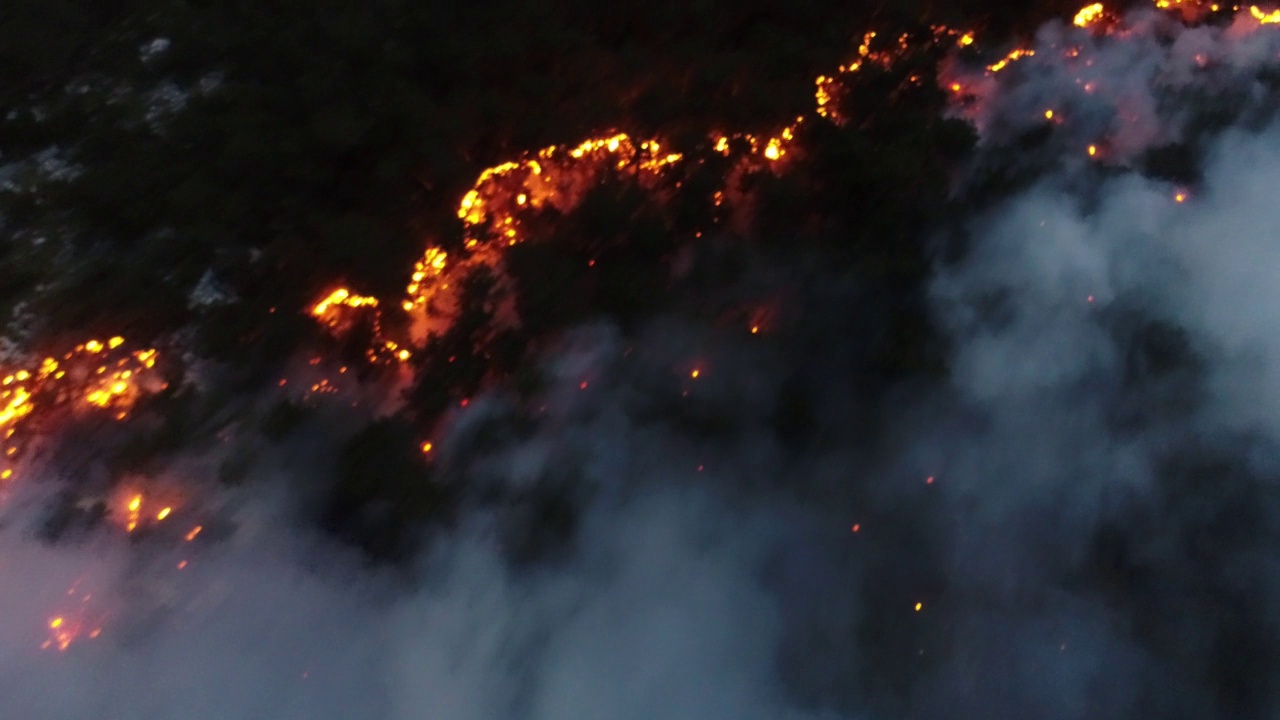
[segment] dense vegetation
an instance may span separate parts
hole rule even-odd
[[[659,313],[704,314],[708,293],[734,282],[732,261],[707,253],[683,282],[672,281],[671,258],[723,219],[708,199],[724,170],[705,146],[713,130],[771,132],[812,107],[813,77],[839,64],[867,28],[926,36],[931,22],[1007,32],[1068,8],[1062,4],[768,3],[409,2],[342,3],[121,1],[89,4],[61,1],[11,4],[0,12],[0,155],[6,162],[0,209],[8,236],[0,276],[0,309],[27,343],[38,348],[108,330],[141,342],[181,338],[188,357],[215,361],[220,385],[245,391],[267,386],[300,349],[326,348],[358,362],[364,337],[356,333],[339,349],[300,311],[336,281],[381,297],[396,297],[427,240],[456,249],[460,227],[452,209],[478,169],[543,144],[570,142],[611,127],[667,138],[674,148],[702,159],[665,178],[668,201],[660,202],[621,177],[605,182],[572,214],[537,217],[535,239],[509,254],[510,286],[482,272],[468,280],[461,317],[414,358],[415,377],[402,416],[359,433],[343,446],[325,523],[377,554],[394,554],[413,544],[405,528],[449,505],[448,492],[407,492],[429,469],[404,457],[404,438],[431,431],[446,408],[486,386],[537,384],[526,363],[551,337],[577,323],[605,316],[627,331]],[[939,51],[923,45],[891,69],[870,68],[840,101],[846,124],[810,123],[801,128],[802,155],[785,175],[749,175],[740,189],[751,199],[750,227],[711,233],[778,256],[816,254],[858,286],[875,311],[869,352],[846,370],[871,377],[870,395],[900,379],[941,370],[941,350],[924,314],[919,289],[927,268],[924,233],[947,214],[947,177],[971,143],[967,127],[940,119],[944,98],[931,77]],[[155,400],[167,421],[125,444],[116,465],[140,469],[234,417],[225,394],[175,390]],[[797,382],[782,431],[797,437],[806,415],[804,382]],[[492,323],[500,292],[511,292],[522,323],[500,330]],[[223,466],[224,479],[244,476],[244,451]],[[263,422],[276,435],[289,432],[278,409]],[[196,287],[230,302],[189,303]],[[370,523],[369,513],[389,502],[398,510]]]

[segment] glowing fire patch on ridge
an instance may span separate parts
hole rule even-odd
[[[623,132],[614,132],[568,145],[551,145],[482,170],[460,200],[455,214],[463,222],[466,256],[455,260],[439,247],[429,246],[415,265],[400,306],[406,312],[428,307],[437,299],[447,300],[447,292],[467,270],[480,266],[498,267],[503,249],[524,241],[521,213],[551,205],[562,212],[570,211],[605,172],[626,172],[639,179],[656,177],[683,159],[682,154],[666,151],[658,139],[638,140]],[[856,59],[840,67],[837,75],[817,77],[816,115],[840,123],[833,106],[841,85],[839,77],[848,75],[871,63],[888,69],[913,47],[909,34],[900,35],[889,49],[875,48],[876,31],[864,34]],[[762,161],[764,167],[781,162],[787,155],[806,116],[801,116],[774,136],[762,138],[750,133],[733,133],[714,136],[710,139],[712,150],[728,157],[740,148],[745,163]],[[342,324],[339,313],[342,308],[380,308],[378,299],[354,294],[346,288],[337,288],[314,305],[310,314],[337,332]],[[379,358],[406,361],[412,352],[377,334],[380,347],[370,354]],[[959,48],[974,44],[975,34],[938,26],[933,28],[933,41],[953,40]],[[724,196],[717,192],[717,206]]]
[[[8,370],[0,381],[0,431],[3,435],[4,461],[11,464],[19,458],[25,448],[21,430],[26,422],[60,410],[115,410],[115,419],[122,421],[142,395],[155,389],[155,385],[139,382],[157,364],[158,352],[154,349],[126,352],[121,350],[125,339],[116,335],[106,341],[90,340],[78,345],[60,357],[48,356],[32,367]],[[14,466],[9,464],[0,469],[0,480],[10,480],[14,474]]]
[[[1027,57],[1033,57],[1035,53],[1034,49],[1024,48],[1016,48],[1010,52],[1000,60],[986,67],[987,71],[991,73],[997,73],[1001,71],[1011,63]]]
[[[597,183],[605,172],[627,172],[638,178],[653,177],[685,158],[679,153],[664,152],[658,139],[638,141],[624,132],[612,132],[571,145],[551,145],[482,170],[459,201],[455,215],[463,222],[465,255],[456,259],[437,246],[429,246],[414,267],[399,308],[407,312],[430,307],[436,299],[448,306],[448,291],[468,270],[481,266],[499,268],[503,250],[525,239],[521,213],[550,205],[563,212],[573,209],[586,190]],[[832,73],[815,78],[815,115],[840,125],[843,120],[836,109],[837,100],[848,77],[869,66],[888,68],[913,49],[913,38],[905,33],[890,41],[882,41],[875,30],[863,34],[855,57]],[[745,147],[748,160],[759,158],[767,165],[784,159],[804,115],[774,137],[760,138],[744,132],[711,137],[713,150],[728,157],[735,147]],[[336,331],[341,331],[343,309],[381,308],[378,298],[353,294],[348,288],[336,288],[313,306],[310,314]],[[1081,7],[1071,20],[1075,26],[1109,32],[1115,19],[1100,2]],[[401,343],[383,337],[375,321],[376,346],[368,352],[371,361],[403,362],[412,356],[412,350]],[[936,25],[932,29],[932,43],[953,42],[956,48],[968,48],[977,41],[974,33]],[[1154,0],[1155,8],[1198,14],[1219,10],[1219,5],[1191,0]],[[1001,72],[1014,63],[1037,54],[1031,47],[1016,47],[984,68],[988,77]],[[1248,12],[1260,24],[1280,23],[1280,10],[1267,13],[1252,5]],[[967,92],[965,83],[950,82],[943,85],[958,96]],[[1097,146],[1089,146],[1090,158],[1098,154]],[[1080,49],[1071,48],[1067,55],[1075,58]],[[717,206],[724,197],[717,192]]]

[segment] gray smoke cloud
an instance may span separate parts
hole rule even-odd
[[[289,501],[266,494],[267,477],[209,499],[236,521],[232,536],[211,543],[131,542],[105,533],[54,545],[38,542],[22,518],[50,489],[39,485],[8,498],[0,548],[0,718],[87,718],[686,719],[1271,717],[1276,712],[1278,519],[1273,487],[1280,455],[1280,316],[1270,308],[1280,286],[1280,206],[1269,198],[1280,179],[1280,126],[1271,122],[1280,33],[1247,25],[1191,28],[1145,11],[1128,19],[1129,34],[1101,37],[1053,24],[1037,35],[1037,55],[990,80],[952,69],[979,97],[956,112],[974,120],[983,138],[968,193],[982,194],[980,175],[1001,164],[1033,172],[1017,192],[978,200],[950,234],[929,287],[932,312],[952,346],[946,381],[898,390],[874,412],[858,407],[857,381],[840,375],[861,339],[779,327],[767,342],[664,317],[630,339],[609,326],[582,327],[546,356],[546,387],[532,405],[498,393],[472,401],[440,438],[437,463],[478,497],[493,489],[517,501],[469,504],[455,528],[433,540],[408,577],[372,568],[300,527]],[[1195,182],[1180,184],[1148,170],[1150,150],[1173,143],[1186,144]],[[870,312],[830,278],[809,289],[812,312],[834,316]],[[53,615],[101,632],[61,651],[42,647]],[[803,440],[790,439],[789,388],[799,385],[810,410]],[[1057,109],[1046,140],[1013,154],[1049,106]]]

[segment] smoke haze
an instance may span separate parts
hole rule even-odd
[[[1279,709],[1277,619],[1280,514],[1274,486],[1280,464],[1280,319],[1271,301],[1280,289],[1280,206],[1269,198],[1280,181],[1280,126],[1272,122],[1280,35],[1242,19],[1229,26],[1186,28],[1168,16],[1138,12],[1124,34],[1095,35],[1056,23],[1040,31],[1034,57],[989,78],[953,58],[947,72],[972,93],[954,110],[980,128],[980,149],[957,195],[974,210],[941,233],[929,309],[949,341],[947,381],[896,389],[869,412],[856,379],[838,371],[860,363],[858,291],[820,273],[769,341],[664,317],[629,337],[604,324],[581,327],[545,356],[546,383],[533,410],[497,392],[460,409],[439,442],[437,463],[474,496],[407,574],[375,569],[301,527],[296,505],[250,482],[206,497],[236,528],[221,542],[165,543],[94,537],[53,544],[39,542],[24,510],[57,488],[45,482],[9,498],[0,546],[0,718],[163,718],[736,719],[1270,717]],[[52,615],[103,632],[59,651],[44,648]],[[1153,170],[1152,152],[1177,145],[1186,163],[1176,173]],[[996,169],[1016,177],[1016,192],[991,191]]]

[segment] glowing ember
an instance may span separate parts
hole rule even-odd
[[[876,43],[877,34],[874,30],[865,33],[859,46],[857,58],[839,67],[836,75],[822,75],[817,78],[815,94],[816,112],[819,116],[838,123],[843,121],[832,106],[839,91],[839,77],[854,74],[871,63],[885,69],[890,67],[912,49],[912,37],[907,34],[900,35],[890,49],[879,49],[887,43]],[[974,43],[975,37],[972,32],[960,33],[944,26],[933,26],[933,39],[934,44],[945,38],[955,38],[957,46],[964,48]],[[919,78],[913,75],[909,81],[915,82]]]
[[[1073,20],[1073,24],[1079,27],[1088,27],[1102,17],[1104,10],[1102,3],[1095,3],[1084,7],[1078,11]]]
[[[1004,58],[986,67],[989,73],[997,73],[1001,71],[1011,63],[1015,62],[1023,58],[1035,56],[1035,50],[1024,48],[1020,48],[1010,51]]]
[[[313,316],[329,324],[337,323],[336,315],[330,312],[342,307],[352,308],[375,307],[379,304],[376,298],[366,296],[354,295],[346,288],[338,288],[316,304],[310,312]]]
[[[65,651],[71,644],[78,634],[78,628],[72,627],[62,616],[55,616],[48,622],[49,638],[42,646],[42,648],[56,647],[59,651]]]
[[[190,531],[189,531],[185,537],[185,541],[190,542],[194,540],[201,532],[203,528],[199,525],[197,525]]]
[[[1273,24],[1280,23],[1280,9],[1274,10],[1269,13],[1265,13],[1256,6],[1250,6],[1249,11],[1251,16],[1261,24]]]
[[[102,628],[92,619],[88,604],[92,597],[91,593],[80,593],[79,588],[80,582],[78,579],[67,592],[67,598],[79,601],[60,612],[51,616],[46,623],[47,639],[40,645],[41,649],[54,649],[65,651],[78,639],[85,635],[90,639],[98,638]]]
[[[50,356],[31,366],[3,373],[0,383],[0,429],[3,433],[5,458],[16,458],[20,453],[25,439],[19,434],[28,418],[52,414],[64,409],[113,409],[116,420],[122,420],[140,396],[157,388],[138,381],[156,365],[157,351],[153,349],[124,353],[115,352],[125,343],[123,337],[115,336],[106,341],[90,340],[57,357]],[[0,470],[0,479],[12,478],[14,470],[10,467]]]
[[[143,499],[142,494],[137,494],[132,497],[127,506],[127,515],[126,530],[131,533],[138,527],[141,514],[141,510]]]
[[[1185,21],[1194,22],[1200,21],[1211,12],[1218,12],[1222,6],[1216,3],[1207,3],[1202,0],[1155,0],[1155,5],[1157,9],[1173,11],[1180,13]],[[1239,10],[1239,6],[1232,6],[1233,11]]]
[[[526,218],[548,206],[562,213],[572,210],[603,174],[623,172],[643,183],[684,159],[682,155],[665,151],[657,139],[638,140],[623,132],[607,132],[570,145],[549,145],[481,170],[459,200],[455,212],[463,227],[463,251],[455,257],[432,245],[415,264],[399,306],[402,310],[445,318],[455,309],[453,294],[463,276],[482,266],[501,273],[502,251],[526,239]],[[844,122],[837,109],[845,81],[870,65],[887,69],[922,43],[954,42],[959,49],[976,44],[975,33],[935,25],[930,36],[880,37],[874,30],[864,33],[852,59],[815,79],[815,114],[837,124]],[[391,340],[383,336],[376,314],[383,305],[375,298],[357,295],[340,287],[313,305],[310,314],[336,330],[341,330],[343,309],[368,308],[374,310],[374,346],[366,353],[371,362],[406,362],[415,352],[406,339]],[[774,137],[760,137],[747,133],[715,133],[704,147],[724,156],[741,158],[739,168],[764,169],[786,160],[804,115]],[[1090,29],[1117,22],[1101,3],[1091,3],[1074,14],[1073,25]],[[986,76],[997,74],[1014,62],[1035,56],[1035,49],[1017,46],[986,67]],[[959,78],[943,84],[966,103],[981,103],[983,87]],[[1156,7],[1182,9],[1203,6],[1190,0],[1156,0]],[[1249,12],[1259,23],[1280,22],[1280,10],[1268,14],[1254,7]],[[1061,113],[1051,108],[1043,110],[1044,119],[1061,123]],[[727,200],[724,190],[713,191],[713,204],[720,208]],[[1062,50],[1068,58],[1079,58],[1083,48],[1070,46]],[[1098,145],[1086,146],[1090,159],[1102,154]],[[762,332],[762,325],[754,321],[749,327],[753,335]],[[1086,93],[1094,91],[1094,83],[1080,81]],[[327,390],[322,382],[313,387],[315,394]],[[13,412],[21,412],[21,399]],[[421,336],[421,322],[414,332]]]
[[[431,298],[434,287],[431,283],[443,276],[447,262],[447,253],[435,247],[427,249],[422,259],[416,262],[410,283],[406,289],[406,298],[401,305],[407,309],[426,304]],[[460,217],[469,218],[471,208],[479,197],[479,192],[473,189],[465,196],[460,209]],[[528,197],[522,193],[517,197],[525,197],[524,201],[518,200],[517,205],[524,205]],[[465,208],[467,215],[462,214]]]

